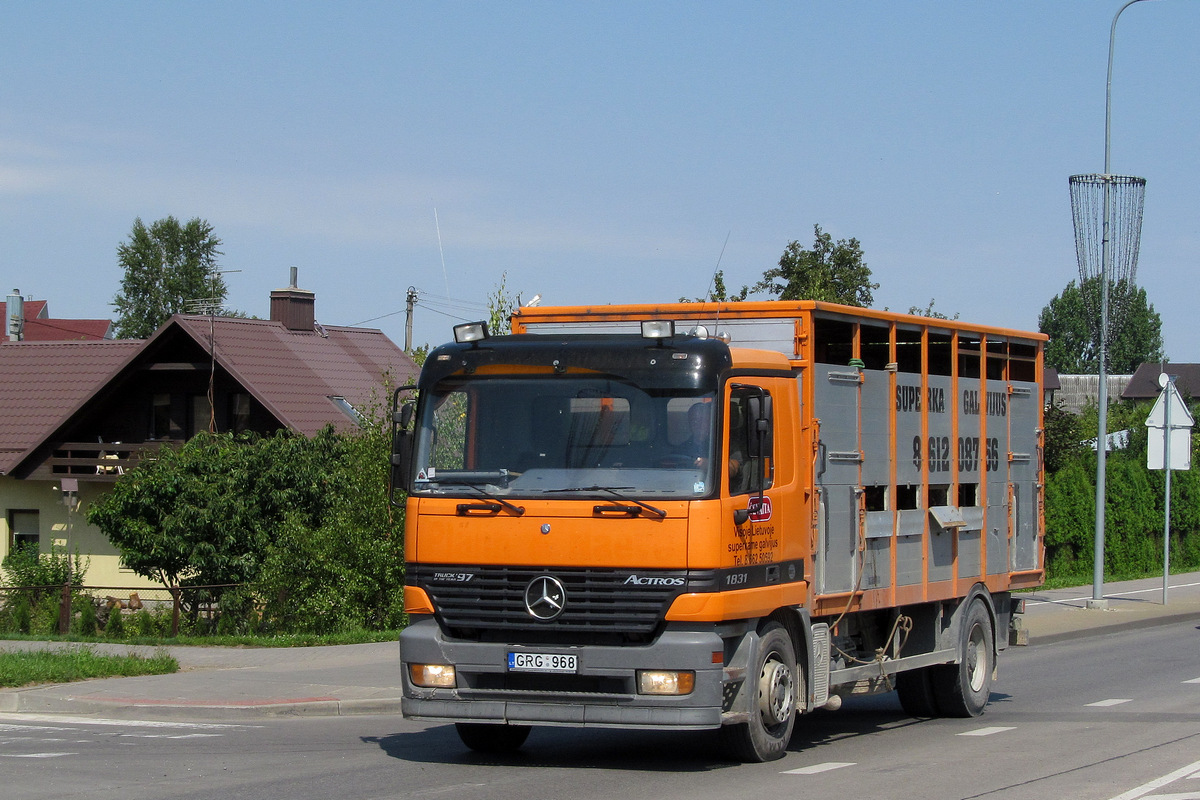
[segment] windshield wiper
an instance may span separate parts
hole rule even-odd
[[[461,484],[478,492],[487,502],[481,505],[498,512],[502,506],[518,516],[523,516],[527,510],[522,506],[518,506],[500,497],[490,494],[477,484],[465,483]],[[469,512],[470,508],[462,503],[458,508],[461,515]]]
[[[641,508],[647,510],[661,518],[666,518],[668,512],[621,493],[625,490],[631,490],[635,487],[624,486],[620,487],[609,487],[594,485],[594,486],[565,488],[547,490],[546,493],[592,492],[604,492],[610,494],[619,501],[632,503]]]
[[[471,471],[467,470],[439,471],[434,479],[427,481],[432,484],[464,486],[477,492],[489,502],[475,507],[463,504],[458,507],[459,514],[467,514],[473,509],[499,511],[502,506],[518,516],[524,515],[525,507],[515,505],[505,499],[489,493],[483,487],[484,485],[501,483],[506,487],[512,473],[505,469],[491,471]]]

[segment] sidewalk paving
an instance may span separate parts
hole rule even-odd
[[[114,678],[0,691],[0,712],[77,714],[132,719],[243,719],[270,716],[313,716],[366,714],[399,714],[401,694],[397,643],[384,643],[302,648],[166,647],[181,664],[181,672],[170,675]],[[1109,609],[1087,609],[1091,586],[1023,593],[1027,608],[1022,620],[1032,646],[1156,625],[1190,621],[1200,624],[1200,573],[1171,575],[1167,605],[1162,605],[1162,578],[1108,584],[1103,588]],[[0,650],[60,649],[81,646],[71,643],[0,640]],[[157,648],[126,645],[89,644],[97,652],[150,654]]]

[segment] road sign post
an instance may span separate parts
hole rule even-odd
[[[1168,603],[1171,490],[1171,474],[1174,469],[1189,470],[1191,466],[1190,434],[1195,421],[1174,384],[1175,376],[1165,373],[1160,373],[1159,382],[1162,390],[1145,423],[1148,428],[1147,465],[1148,469],[1165,469],[1164,559],[1163,604]]]

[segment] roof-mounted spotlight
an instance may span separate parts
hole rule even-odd
[[[702,325],[697,325],[690,331],[690,335],[700,339],[707,339],[709,336],[709,332],[706,326]]]
[[[460,344],[480,341],[489,338],[489,333],[487,323],[483,321],[478,322],[464,323],[453,327],[455,342]]]
[[[674,337],[674,321],[670,320],[647,320],[641,322],[641,337],[648,339],[662,339]]]

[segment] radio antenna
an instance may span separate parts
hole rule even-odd
[[[446,270],[442,240],[440,232],[440,225],[436,207],[434,207],[435,225],[439,248],[439,252],[446,290],[446,297],[450,298],[448,279],[448,274]]]
[[[723,259],[723,255],[726,249],[731,233],[731,228],[727,234],[715,266],[705,298],[707,301],[711,296],[712,290],[717,274],[720,270],[720,264]],[[720,309],[719,301],[718,303],[714,320],[714,329],[713,333],[715,336],[717,332],[716,328],[719,323]]]

